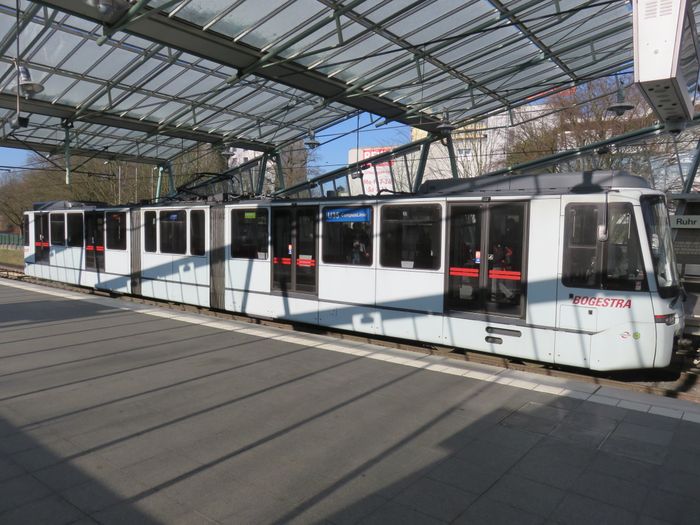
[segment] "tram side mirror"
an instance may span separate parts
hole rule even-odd
[[[608,234],[607,229],[605,225],[598,225],[597,234],[597,241],[600,242],[604,242],[608,240]]]
[[[652,253],[654,256],[658,256],[659,252],[659,239],[658,234],[654,233],[651,236],[651,249]]]

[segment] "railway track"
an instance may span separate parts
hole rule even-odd
[[[665,369],[639,370],[616,372],[599,372],[555,366],[550,364],[525,361],[468,350],[430,345],[417,345],[393,339],[373,337],[296,323],[256,318],[247,316],[147,298],[112,293],[25,276],[22,267],[4,264],[0,266],[0,277],[38,284],[54,288],[101,296],[106,296],[141,304],[155,305],[180,311],[194,312],[219,318],[234,320],[278,328],[327,335],[336,338],[373,344],[420,353],[436,355],[460,361],[473,362],[508,369],[587,382],[600,385],[620,388],[667,397],[677,398],[700,403],[700,369],[696,368],[693,361],[697,355],[692,341],[684,340],[679,345],[671,365]]]

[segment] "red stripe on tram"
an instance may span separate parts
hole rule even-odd
[[[297,259],[297,266],[304,267],[315,267],[316,263],[317,262],[313,259]]]
[[[90,245],[86,245],[85,250],[88,251],[94,251],[94,246]]]
[[[477,268],[450,267],[449,271],[449,275],[452,276],[475,277],[479,277],[479,269]]]
[[[507,280],[521,280],[521,272],[517,271],[495,270],[490,270],[488,274],[489,278]]]
[[[105,247],[103,246],[97,246],[96,245],[95,250],[99,252],[103,252],[105,251]]]
[[[291,265],[291,258],[285,258],[273,257],[273,264]]]
[[[36,241],[35,244],[36,247],[42,247],[42,243],[40,241]]]

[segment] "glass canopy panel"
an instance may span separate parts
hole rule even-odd
[[[187,5],[177,12],[176,17],[185,20],[194,25],[201,27],[205,26],[224,12],[234,5],[230,0],[191,0]]]
[[[67,88],[75,82],[75,79],[55,74],[46,77],[42,83],[44,91],[34,96],[37,100],[44,100],[52,102],[56,102],[59,96],[63,94]]]
[[[241,38],[242,42],[258,47],[265,50],[275,44],[292,30],[298,27],[302,30],[316,22],[315,19],[332,12],[316,0],[296,0],[292,2],[288,2],[286,6],[272,17]]]
[[[143,84],[142,89],[158,92],[160,91],[171,82],[176,82],[178,81],[174,78],[186,70],[182,67],[174,64],[161,71],[144,85]],[[183,86],[180,90],[185,88]]]
[[[139,55],[134,53],[114,48],[112,52],[106,56],[104,60],[95,66],[90,72],[90,76],[105,80],[110,80],[122,72],[127,65],[139,59]]]
[[[295,56],[300,53],[308,54],[308,56],[297,58],[296,62],[307,66],[311,66],[321,61],[326,59],[336,52],[339,45],[339,40],[336,28],[329,26],[321,29],[306,37],[297,43],[289,47],[280,54],[285,57]],[[351,21],[345,16],[340,16],[343,38],[345,42],[351,43],[356,36],[366,30],[358,24]]]
[[[81,74],[90,70],[96,62],[104,57],[111,51],[111,47],[101,46],[97,46],[92,40],[84,40],[84,43],[73,52],[70,56],[61,66],[62,69]]]
[[[123,90],[112,88],[111,90],[109,89],[99,97],[89,104],[90,109],[103,111],[111,109],[111,105],[125,93]]]
[[[148,120],[156,120],[160,123],[166,122],[170,120],[174,117],[176,113],[183,111],[181,110],[190,109],[185,105],[180,103],[172,102],[167,103],[158,107],[148,115]],[[187,112],[191,114],[191,110]]]
[[[257,0],[244,0],[242,4],[237,5],[234,9],[216,23],[211,26],[212,30],[232,38],[236,37],[268,16],[274,11],[286,3],[284,0],[271,0],[264,2]],[[197,0],[203,2],[207,0]]]
[[[149,59],[135,69],[120,81],[125,86],[140,86],[144,79],[148,78],[155,73],[158,68],[163,66],[162,62],[157,59]]]
[[[32,51],[31,62],[54,68],[79,47],[83,39],[80,37],[64,32],[56,31],[51,34],[47,44],[35,47]]]
[[[81,105],[87,98],[101,88],[100,84],[86,81],[78,81],[67,91],[60,97],[59,101],[61,104],[77,106]]]
[[[213,95],[215,90],[226,88],[226,84],[219,77],[212,75],[204,75],[199,77],[196,83],[192,83],[189,88],[184,90],[179,96],[194,99],[198,98],[204,95]]]

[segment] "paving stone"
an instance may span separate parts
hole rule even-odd
[[[5,512],[26,503],[40,499],[49,495],[50,491],[45,485],[29,474],[26,474],[21,476],[10,479],[0,483],[0,513]]]
[[[659,465],[664,463],[668,450],[665,446],[653,444],[634,439],[610,436],[601,447],[603,451]]]
[[[660,520],[649,516],[642,515],[638,517],[636,525],[671,525],[670,522]]]
[[[506,448],[519,452],[525,453],[542,440],[542,436],[540,434],[499,424],[500,425],[494,425],[484,430],[478,434],[477,438],[482,441],[490,443],[497,447]]]
[[[687,472],[688,471],[666,468],[658,472],[657,486],[663,490],[691,498],[696,497],[697,499],[700,489],[700,474]]]
[[[453,522],[454,525],[473,525],[477,524],[500,525],[538,525],[544,523],[544,518],[510,506],[502,502],[485,497],[481,497]]]
[[[650,427],[649,426],[630,423],[623,421],[616,428],[610,436],[616,438],[623,438],[633,440],[637,440],[642,442],[665,447],[669,445],[673,436],[673,430],[668,430]]]
[[[549,516],[557,507],[565,495],[563,490],[512,474],[506,474],[497,481],[495,485],[486,492],[485,496],[491,499],[504,502],[509,505],[543,517]]]
[[[62,497],[84,512],[90,514],[124,502],[128,498],[147,490],[138,481],[118,471],[109,473],[109,477],[101,483],[92,480],[67,488],[60,493]]]
[[[358,522],[362,525],[385,525],[389,523],[400,523],[403,525],[436,525],[446,523],[399,504],[391,502],[384,505]]]
[[[577,412],[585,413],[620,421],[621,421],[626,417],[629,412],[628,410],[615,406],[611,406],[599,403],[588,401],[584,401],[574,410]]]
[[[562,502],[551,517],[552,521],[559,523],[574,525],[588,525],[592,524],[601,525],[633,525],[637,518],[636,514],[624,509],[614,506],[576,494],[568,493]]]
[[[571,423],[564,421],[556,426],[549,435],[550,437],[594,449],[597,449],[604,441],[608,437],[609,433],[584,425]]]
[[[475,439],[463,448],[456,456],[470,464],[482,467],[496,471],[505,472],[509,469],[522,458],[525,452],[480,439]]]
[[[393,501],[429,516],[449,523],[465,510],[478,496],[427,478],[422,478],[398,495]]]
[[[525,478],[549,485],[555,487],[565,489],[572,485],[577,478],[583,473],[586,467],[584,464],[576,465],[566,462],[555,456],[549,456],[545,454],[529,454],[514,466],[511,472]]]
[[[640,514],[676,524],[682,523],[686,518],[688,513],[692,516],[696,518],[697,497],[690,499],[685,497],[661,490],[650,490],[640,510]],[[698,523],[695,519],[694,523]]]
[[[626,509],[632,512],[637,512],[643,503],[649,490],[647,486],[620,478],[592,471],[588,471],[580,476],[571,487],[571,491],[593,499]]]
[[[540,403],[531,402],[527,403],[517,410],[517,413],[527,415],[534,416],[539,418],[557,422],[559,422],[566,418],[570,413],[570,410],[560,408]]]
[[[514,413],[505,418],[501,424],[504,426],[516,428],[520,430],[546,435],[550,433],[558,424],[554,421],[525,414],[519,413]]]
[[[592,461],[597,452],[589,448],[565,442],[551,437],[547,437],[542,440],[529,452],[527,457],[543,461],[551,460],[577,466],[585,467]]]
[[[658,483],[658,467],[649,463],[600,451],[594,458],[589,467],[591,471],[612,476],[629,481],[643,484],[648,487],[655,487]]]
[[[454,457],[443,462],[429,472],[428,477],[432,479],[455,487],[464,491],[476,494],[480,494],[487,490],[500,478],[503,472],[473,465],[461,459]]]
[[[4,458],[0,457],[0,482],[23,475],[26,471],[9,458]]]
[[[81,511],[58,496],[52,495],[47,497],[21,506],[0,515],[0,522],[4,525],[25,524],[30,525],[40,525],[44,524],[59,525],[74,523],[79,520],[86,517]]]
[[[666,457],[664,467],[691,473],[700,473],[700,452],[694,452],[686,449],[676,448],[672,445]]]
[[[378,496],[368,495],[358,498],[347,498],[347,494],[333,494],[332,498],[322,499],[310,507],[291,507],[284,516],[284,523],[292,523],[303,525],[310,523],[328,523],[334,525],[350,525],[356,523],[387,503],[386,499]]]

